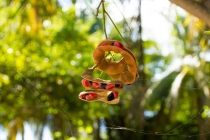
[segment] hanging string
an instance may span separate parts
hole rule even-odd
[[[131,36],[132,31],[123,13],[119,8],[114,0],[112,0],[115,5],[120,13],[123,17],[123,19],[125,22],[125,23],[129,30],[129,35]]]
[[[106,29],[106,22],[105,15],[107,15],[110,20],[117,31],[120,36],[124,41],[127,45],[129,49],[130,44],[125,40],[125,39],[122,35],[114,22],[111,17],[105,9],[105,8],[104,4],[105,0],[101,0],[98,7],[97,6],[97,11],[96,16],[98,16],[100,6],[102,5],[103,22],[104,30],[104,31],[106,39],[108,39]]]
[[[128,41],[129,43],[129,47],[127,48],[130,48],[132,44],[132,39],[131,38],[132,34],[132,30],[127,21],[123,13],[118,6],[115,1],[116,0],[112,0],[115,5],[120,13],[123,17],[123,22],[124,20],[125,24],[128,29],[127,32],[128,30],[129,34],[130,37]],[[133,18],[132,16],[131,21],[132,23]],[[126,29],[125,30],[126,32]]]
[[[117,30],[121,37],[124,39],[120,33],[118,29],[109,15],[106,11],[105,8],[104,4],[105,0],[101,0],[97,8],[96,9],[96,18],[98,15],[100,6],[102,5],[102,9],[103,21],[103,27],[105,35],[105,38],[108,39],[107,33],[106,30],[106,19],[105,14],[108,15],[108,16]],[[114,55],[109,51],[107,55],[103,58],[96,64],[91,68],[94,70],[107,56],[111,55],[114,59]],[[102,71],[101,75],[103,73]]]
[[[108,37],[106,31],[106,25],[105,12],[104,0],[102,0],[102,7],[103,19],[104,31],[106,39],[108,39]]]

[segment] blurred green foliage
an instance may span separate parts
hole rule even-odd
[[[18,1],[14,0],[9,1],[3,0],[0,4],[0,102],[0,126],[3,126],[8,132],[8,140],[15,140],[18,132],[24,135],[24,124],[26,123],[35,126],[35,133],[38,139],[42,139],[44,127],[49,127],[55,140],[71,140],[114,139],[118,140],[127,139],[169,139],[174,140],[178,137],[182,137],[194,135],[201,136],[210,130],[201,128],[208,128],[207,122],[209,117],[209,102],[205,102],[209,97],[209,79],[210,67],[209,63],[202,55],[209,51],[208,42],[208,37],[204,35],[200,29],[204,24],[198,20],[194,24],[189,16],[178,16],[173,23],[174,27],[172,33],[175,49],[174,53],[167,56],[163,56],[159,47],[153,40],[138,40],[133,42],[131,47],[139,64],[142,55],[144,64],[139,65],[139,69],[145,73],[145,80],[140,74],[140,78],[132,85],[124,87],[120,97],[120,103],[116,105],[110,105],[100,102],[95,102],[89,103],[79,100],[78,94],[85,89],[81,84],[81,75],[84,70],[93,66],[92,53],[94,49],[100,42],[103,38],[103,28],[101,19],[94,16],[95,11],[87,8],[79,11],[76,8],[76,1],[71,1],[71,7],[65,11],[58,1],[54,0],[49,1],[27,0]],[[178,58],[185,62],[180,65],[178,70],[170,69],[173,60]],[[112,39],[116,39],[122,41],[116,30],[113,28],[108,36]],[[154,78],[156,74],[167,72],[169,73],[157,82]],[[115,23],[119,29],[124,31],[124,26],[120,23]],[[123,32],[127,41],[131,34],[128,32]],[[109,129],[100,127],[103,121]],[[139,48],[142,44],[144,49],[142,53]],[[194,58],[196,63],[188,63]],[[96,75],[101,75],[99,71]],[[145,114],[150,112],[150,116]],[[103,74],[102,77],[108,77]],[[135,22],[139,22],[137,18]],[[178,128],[181,127],[181,132]],[[144,90],[146,93],[144,97]]]
[[[101,39],[102,33],[100,30],[94,30],[96,25],[101,25],[100,21],[93,17],[88,17],[82,18],[77,16],[74,4],[65,13],[57,1],[2,1],[0,13],[2,17],[0,20],[1,25],[0,28],[0,46],[1,50],[0,61],[0,86],[1,90],[0,103],[0,123],[9,130],[9,139],[15,139],[18,130],[22,128],[23,122],[28,122],[37,126],[37,136],[41,137],[43,132],[38,130],[43,128],[46,124],[52,129],[53,137],[58,138],[60,137],[65,138],[76,136],[81,136],[80,133],[87,133],[87,137],[91,137],[89,134],[93,131],[92,125],[96,118],[107,113],[107,104],[101,108],[101,104],[97,103],[92,103],[88,104],[78,99],[78,93],[85,89],[81,85],[81,73],[87,68],[92,66],[93,62],[91,53]],[[99,109],[101,111],[94,112]],[[88,131],[80,131],[84,129]]]
[[[150,129],[152,125],[156,126],[154,130],[158,132],[163,130],[169,134],[174,136],[166,136],[164,135],[157,138],[162,139],[176,139],[176,136],[185,135],[182,137],[189,137],[193,134],[195,139],[203,139],[207,140],[209,138],[209,134],[203,135],[207,130],[209,133],[209,126],[205,123],[209,121],[208,112],[210,90],[209,87],[210,86],[209,79],[209,65],[210,63],[208,59],[205,55],[208,55],[209,49],[209,45],[208,41],[209,37],[204,34],[202,28],[205,28],[205,24],[199,20],[192,20],[193,17],[190,15],[183,16],[181,15],[177,15],[175,20],[173,23],[173,28],[172,32],[173,42],[175,47],[169,58],[171,64],[166,66],[165,72],[165,76],[148,88],[146,95],[146,108],[155,112],[155,116],[146,124]],[[178,130],[182,129],[182,131]]]

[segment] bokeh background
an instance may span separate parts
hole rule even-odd
[[[101,1],[84,0],[1,0],[0,5],[0,140],[93,140],[139,140],[166,139],[175,140],[179,139],[206,140],[210,137],[210,102],[209,98],[210,72],[210,63],[209,36],[203,33],[210,27],[206,23],[167,1],[143,0],[109,0],[105,1],[106,10],[109,14],[125,40],[131,44],[130,48],[136,57],[140,77],[131,85],[126,85],[120,93],[120,102],[114,106],[101,102],[86,102],[79,100],[78,94],[85,89],[81,84],[81,75],[84,70],[93,66],[92,51],[105,37],[103,27],[102,10],[100,9],[97,17],[95,16],[97,7]],[[108,38],[118,40],[126,44],[107,16],[106,23]],[[190,0],[208,9],[207,1],[197,0]],[[107,75],[102,75],[108,79]]]

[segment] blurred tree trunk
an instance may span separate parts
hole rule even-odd
[[[210,9],[209,11],[210,4],[210,0],[205,0],[201,2],[192,0],[168,0],[172,3],[173,3],[182,8],[193,15],[204,21],[204,22],[210,26]]]
[[[138,63],[139,77],[136,83],[135,88],[139,91],[138,94],[133,97],[131,103],[128,115],[128,119],[136,122],[133,123],[135,124],[129,124],[131,128],[140,129],[142,130],[144,126],[143,124],[144,120],[144,108],[143,106],[144,98],[146,91],[146,75],[144,71],[145,64],[144,63],[144,48],[142,42],[142,38],[141,33],[142,35],[141,18],[141,1],[139,1],[139,12],[136,21],[137,19],[138,27],[138,41],[133,45],[136,47],[138,47],[138,54],[137,61]],[[132,125],[136,124],[135,125],[135,126]]]
[[[101,140],[100,135],[100,118],[97,118],[97,122],[96,120],[94,127],[95,125],[94,130],[93,134],[94,138],[94,139],[99,140]]]
[[[198,114],[198,118],[197,116],[198,122],[199,132],[199,136],[200,140],[208,140],[210,136],[209,132],[210,130],[209,124],[210,120],[208,116],[204,118],[203,116],[202,118],[202,114],[204,111],[204,105],[209,106],[210,106],[208,102],[206,102],[209,97],[206,96],[205,93],[201,95],[201,94],[196,95],[198,96],[197,98]]]

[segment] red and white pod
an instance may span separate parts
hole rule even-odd
[[[81,99],[81,100],[89,102],[100,101],[110,104],[117,104],[119,101],[119,96],[117,91],[111,91],[100,89],[96,89],[92,90],[88,90],[84,91],[79,94],[79,99]]]
[[[127,84],[131,84],[135,81],[138,76],[137,66],[135,58],[132,52],[128,49],[123,46],[119,41],[113,40],[103,40],[94,51],[93,54],[94,63],[99,65],[97,67],[97,68],[102,71],[106,73],[115,80],[121,81],[122,83]],[[112,52],[121,54],[123,58],[119,61],[115,62],[111,62],[105,59],[105,52]]]
[[[84,78],[81,80],[82,85],[87,88],[95,89],[99,89],[114,90],[118,90],[123,88],[123,84],[115,83],[109,83],[111,82],[106,83],[106,81],[102,82],[88,80]]]

